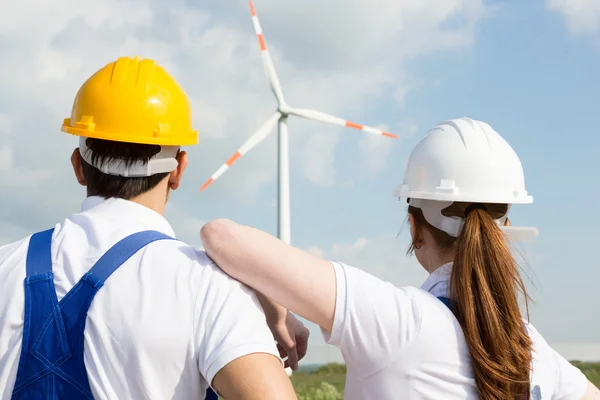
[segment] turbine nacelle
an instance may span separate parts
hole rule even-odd
[[[282,114],[282,117],[288,117],[292,110],[293,109],[286,104],[285,103],[281,103],[277,109],[278,112]]]

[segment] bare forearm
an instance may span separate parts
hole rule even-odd
[[[588,387],[586,392],[582,400],[600,400],[600,390],[594,385],[590,382],[588,382]]]
[[[285,320],[287,316],[287,309],[259,292],[256,292],[256,295],[263,308],[266,318],[267,322],[270,326],[277,323]]]
[[[331,329],[335,305],[335,293],[336,289],[335,274],[331,263],[294,248],[273,237],[257,229],[239,225],[227,220],[215,220],[204,226],[201,231],[202,240],[208,255],[229,275],[253,288],[282,306],[303,317],[316,323],[327,330]]]

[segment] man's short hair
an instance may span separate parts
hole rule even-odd
[[[111,198],[119,198],[130,200],[155,188],[169,173],[161,173],[145,177],[127,177],[105,174],[82,159],[83,174],[87,182],[87,196],[100,196],[106,199]],[[160,145],[136,144],[88,138],[85,144],[92,153],[92,163],[101,166],[108,162],[119,161],[123,162],[128,166],[137,161],[148,162],[150,158],[162,151]]]

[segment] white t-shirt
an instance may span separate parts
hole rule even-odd
[[[266,325],[263,311],[253,291],[225,274],[202,252],[175,240],[162,240],[151,243],[133,256],[110,277],[94,298],[86,319],[84,358],[91,388],[96,399],[203,399],[208,385],[219,370],[234,359],[253,353],[278,354],[273,337]],[[89,197],[84,201],[81,212],[56,225],[52,243],[52,256],[56,290],[59,301],[110,247],[126,236],[144,230],[156,230],[174,238],[173,229],[162,216],[150,209],[136,203],[118,199],[104,200],[98,197]],[[24,303],[23,281],[26,275],[25,261],[30,237],[0,248],[0,398],[9,400],[15,382],[22,342]]]
[[[468,348],[461,327],[449,308],[435,297],[448,295],[450,265],[442,267],[429,276],[422,288],[406,287],[398,288],[358,269],[339,263],[333,263],[337,282],[336,310],[331,335],[324,334],[326,341],[340,348],[347,366],[345,396],[346,400],[363,399],[389,400],[394,399],[478,399]],[[534,356],[531,386],[533,400],[580,400],[587,389],[587,380],[583,374],[553,350],[531,324],[526,323],[527,329],[534,344]]]

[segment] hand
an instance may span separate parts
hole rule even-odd
[[[285,319],[283,319],[268,325],[275,338],[280,355],[284,360],[287,356],[285,363],[285,368],[290,367],[293,371],[297,370],[299,361],[306,355],[308,346],[309,331],[292,313],[288,311]]]

